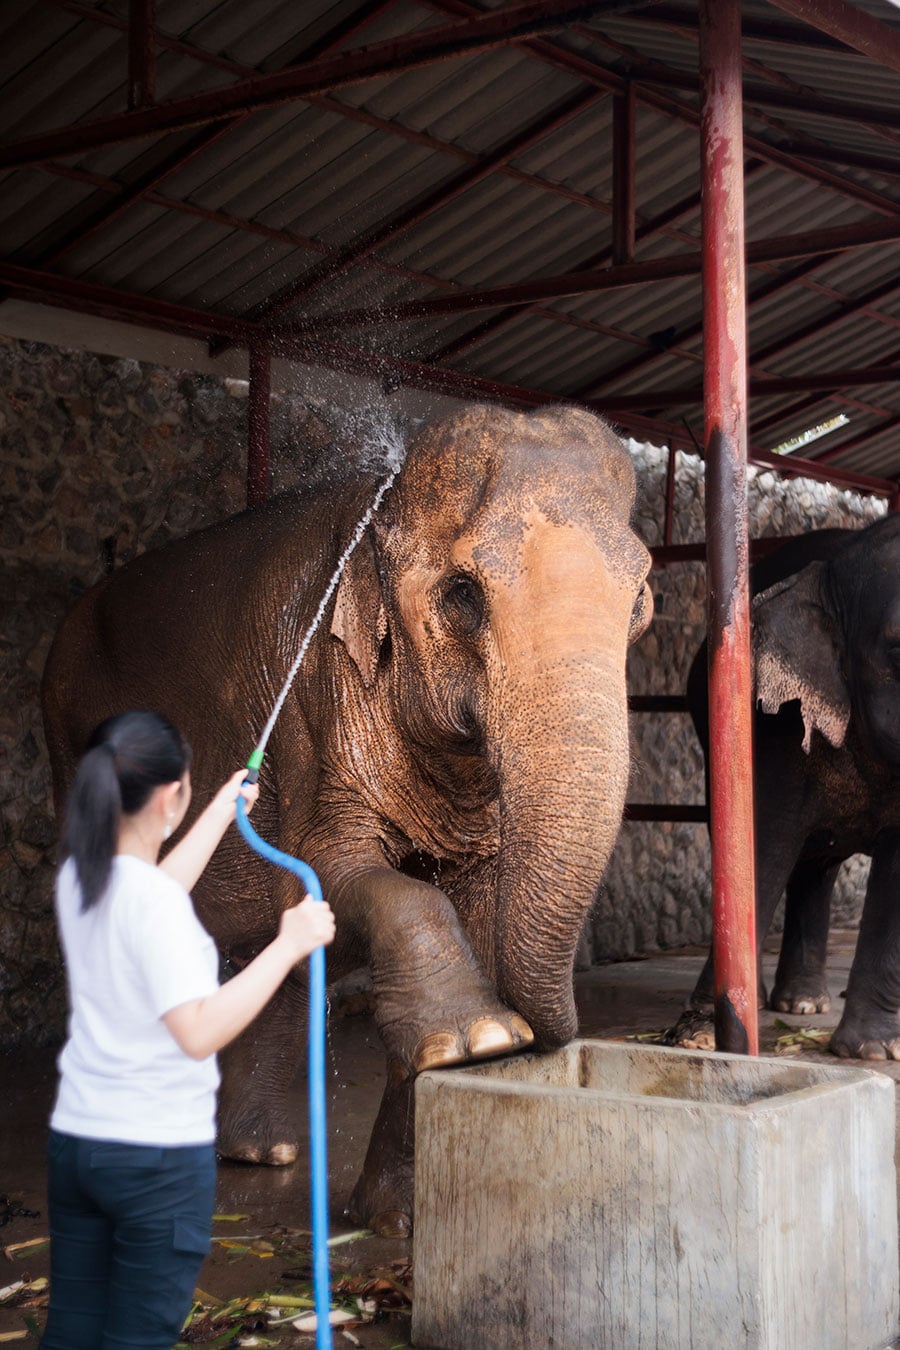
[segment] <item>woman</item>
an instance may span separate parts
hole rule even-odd
[[[252,806],[259,789],[243,783],[244,769],[230,778],[180,842],[159,862],[160,847],[181,822],[190,804],[190,752],[175,728],[155,712],[128,712],[106,720],[93,734],[71,789],[63,835],[63,863],[57,879],[56,908],[69,986],[69,1034],[59,1062],[61,1078],[51,1121],[48,1182],[51,1237],[51,1297],[43,1350],[172,1350],[189,1309],[197,1275],[209,1248],[215,1186],[214,1121],[218,1071],[214,1054],[248,1026],[296,963],[334,938],[334,919],[328,904],[308,899],[283,913],[277,937],[239,974],[219,988],[215,944],[196,919],[189,894],[234,816],[239,794]]]

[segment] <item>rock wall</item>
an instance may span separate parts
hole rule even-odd
[[[62,350],[0,337],[0,686],[4,691],[0,703],[0,1045],[57,1039],[64,1026],[65,990],[52,916],[51,898],[56,834],[49,769],[39,713],[39,682],[54,631],[77,596],[109,570],[141,552],[217,521],[245,506],[247,383],[140,365],[137,361]],[[271,463],[274,490],[284,490],[338,457],[338,425],[333,412],[285,395],[273,399]]]
[[[247,384],[0,337],[0,678],[4,692],[0,706],[0,1045],[54,1041],[64,1029],[65,991],[52,917],[51,895],[56,831],[38,701],[41,672],[55,627],[78,594],[109,570],[138,553],[223,518],[244,506]],[[699,826],[626,824],[580,952],[583,960],[625,957],[640,949],[705,941],[709,931],[707,844]],[[271,461],[274,491],[317,476],[338,476],[348,455],[356,462],[367,448],[389,457],[393,432],[373,412],[352,413],[281,394],[273,400]],[[703,568],[695,563],[653,573],[657,619],[630,658],[630,681],[633,692],[680,693],[704,624]],[[702,763],[687,717],[635,716],[632,800],[702,800]],[[790,484],[766,473],[751,480],[753,534],[782,534],[830,524],[860,524],[882,509],[881,504],[808,483]],[[661,541],[667,452],[631,444],[640,481],[637,526],[649,545]],[[703,538],[702,467],[695,458],[679,455],[676,543]],[[852,880],[846,884],[848,918],[859,900]]]

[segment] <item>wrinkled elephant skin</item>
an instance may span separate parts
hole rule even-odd
[[[254,821],[263,836],[314,866],[337,917],[337,938],[327,960],[332,978],[365,963],[372,969],[376,1022],[389,1060],[388,1084],[351,1212],[381,1232],[407,1232],[411,1219],[412,1083],[421,1069],[569,1039],[576,1029],[571,977],[576,943],[620,824],[628,775],[625,651],[649,623],[648,553],[631,529],[634,474],[623,444],[600,419],[576,410],[546,409],[527,416],[477,405],[424,428],[412,443],[403,469],[349,562],[269,742]],[[131,563],[84,596],[57,636],[44,679],[45,723],[60,797],[90,728],[104,715],[128,706],[155,706],[180,726],[194,747],[197,807],[252,749],[343,548],[374,493],[374,483],[356,481],[342,494],[314,498],[292,493]],[[283,1102],[302,1050],[304,983],[298,974],[224,1057],[219,1144],[228,1156],[274,1163],[291,1161],[297,1149]],[[197,911],[228,961],[238,968],[272,938],[281,910],[297,898],[292,879],[260,862],[231,831],[195,892]]]
[[[872,855],[872,865],[843,1015],[830,1043],[841,1057],[868,1059],[900,1058],[900,515],[894,514],[860,531],[827,530],[791,541],[754,567],[752,574],[754,651],[756,680],[755,755],[757,933],[760,951],[782,893],[786,900],[783,940],[769,1005],[776,1010],[805,1015],[830,1011],[825,968],[832,892],[841,861],[856,853]],[[690,674],[688,696],[700,740],[708,747],[705,643]],[[712,997],[712,968],[710,959],[690,1000],[694,1009],[708,1008]]]

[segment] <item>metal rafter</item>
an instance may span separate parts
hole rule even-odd
[[[366,12],[355,15],[321,41],[314,50],[318,52],[332,49],[353,34],[359,31],[369,20],[389,7],[391,0],[382,0],[382,3],[369,8]],[[251,73],[248,69],[224,58],[217,57],[178,39],[172,39],[169,35],[157,33],[154,36],[159,45],[174,49],[185,55],[201,61],[211,62],[227,68],[236,75],[247,75]],[[62,7],[86,18],[91,18],[120,27],[125,27],[121,20],[116,20],[114,16],[104,15],[99,11],[89,9],[73,0],[60,0]],[[134,190],[128,201],[118,204],[108,214],[104,213],[91,224],[86,232],[91,232],[116,216],[132,202],[138,200],[147,195],[145,184]],[[39,259],[39,263],[54,261],[75,245],[85,235],[75,231],[53,251]],[[311,99],[310,101],[333,106],[335,110],[345,115],[360,115],[359,111],[324,96],[320,99]],[[610,333],[624,340],[629,340],[630,335],[620,333],[606,325],[593,325],[583,321],[575,320],[576,326],[595,328],[602,332]],[[145,182],[158,183],[167,172],[172,172],[184,162],[180,155],[175,157],[173,166],[157,176],[147,175]],[[542,310],[542,315],[555,321],[572,322],[571,316],[560,315],[554,310]],[[370,114],[363,114],[364,119],[381,123],[385,129],[403,132],[397,123],[384,123],[383,119],[372,118]],[[189,151],[188,157],[192,157],[206,146],[205,136],[210,134],[205,132],[203,137],[197,137],[198,144]],[[443,5],[443,9],[454,8],[459,12],[467,10],[471,15],[478,12],[470,5]],[[256,228],[251,221],[245,227],[234,217],[229,222],[232,228]],[[454,289],[453,284],[434,278],[433,283],[447,289]],[[505,321],[503,316],[498,316],[490,326],[491,332]],[[218,139],[219,130],[215,128],[209,140]],[[159,204],[176,205],[173,199],[165,199]],[[449,145],[444,147],[451,153],[457,148]],[[626,97],[633,98],[633,92],[629,89]],[[640,338],[633,336],[630,340],[639,342]],[[508,170],[508,166],[501,166],[499,171]],[[416,133],[416,139],[420,138],[421,133]],[[483,325],[481,329],[486,329],[489,325]],[[555,189],[549,184],[550,191]],[[228,126],[237,124],[237,120]],[[411,275],[411,268],[406,274]],[[515,311],[510,311],[511,318]],[[467,345],[463,337],[462,342]]]
[[[850,387],[900,382],[900,365],[883,365],[862,369],[846,369],[787,377],[766,377],[751,379],[747,390],[751,398],[775,397],[802,391],[827,391]],[[677,388],[651,390],[635,395],[617,395],[612,391],[605,396],[604,405],[613,415],[627,411],[637,411],[649,407],[671,408],[689,405],[702,405],[704,398],[703,386],[699,385],[691,389]]]
[[[474,397],[533,407],[554,403],[584,403],[558,393],[511,384],[320,339],[310,340],[286,330],[274,330],[216,311],[201,310],[0,261],[0,283],[18,297],[157,328],[164,331],[203,338],[223,336],[278,357],[306,362],[362,375],[390,377],[415,387],[459,397]],[[889,496],[897,490],[893,481],[790,457],[790,465],[768,451],[751,447],[749,461],[762,467],[801,473],[823,481],[836,482],[860,491]],[[694,453],[697,443],[683,426],[637,413],[625,413],[615,421],[636,434],[662,438]],[[595,403],[592,408],[603,415],[606,406]]]
[[[94,176],[93,185],[120,194],[119,200],[102,208],[86,221],[82,222],[33,261],[33,265],[43,267],[53,264],[96,232],[112,223],[131,207],[143,200],[154,200],[154,192],[163,182],[244,122],[248,113],[199,132],[177,151],[126,188],[112,180]],[[377,0],[322,37],[315,45],[315,54],[320,55],[337,47],[395,4],[398,0]],[[224,65],[231,73],[247,75],[247,68],[173,38],[154,27],[151,36],[155,45],[220,68]],[[83,5],[74,0],[57,0],[61,8],[84,19],[127,32],[129,27],[123,19]],[[88,180],[90,176],[81,171],[50,161],[38,166],[49,172]],[[174,199],[155,197],[156,203],[168,208],[187,209],[184,203],[175,203]],[[5,297],[0,293],[0,304]]]
[[[111,144],[141,139],[214,122],[377,78],[477,54],[535,34],[556,30],[582,16],[616,6],[618,0],[575,5],[571,0],[530,0],[471,19],[305,62],[288,69],[241,80],[225,88],[205,91],[143,109],[24,138],[14,143],[0,144],[0,170],[102,148]]]
[[[510,305],[520,305],[556,297],[580,295],[654,281],[699,274],[702,264],[702,251],[696,251],[585,272],[576,271],[505,286],[466,289],[451,297],[364,308],[298,322],[301,330],[304,322],[319,330],[338,331],[346,328],[379,325]],[[900,240],[900,218],[889,221],[871,221],[755,241],[747,246],[748,261],[782,261],[815,254],[847,250]]]
[[[843,0],[769,0],[770,4],[836,39],[877,63],[900,73],[900,32]]]

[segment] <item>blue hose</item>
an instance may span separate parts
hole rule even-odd
[[[316,1314],[316,1350],[332,1350],[329,1277],[326,1114],[325,1101],[325,1043],[326,1039],[325,958],[324,947],[319,947],[309,956],[309,1045],[308,1064],[314,1301]],[[250,823],[243,797],[238,797],[236,817],[238,826],[247,843],[263,857],[297,876],[310,896],[320,902],[323,898],[320,883],[314,871],[306,863],[273,847],[258,834]]]

